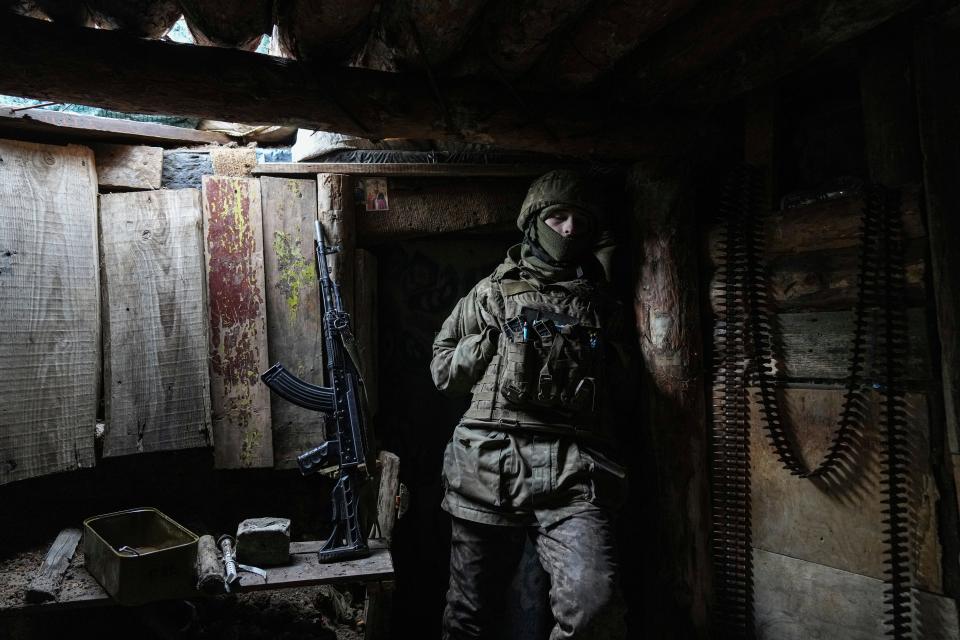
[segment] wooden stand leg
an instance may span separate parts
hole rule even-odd
[[[399,457],[390,452],[381,451],[379,455],[380,480],[378,504],[378,524],[382,538],[388,546],[397,515],[397,501],[399,493]],[[367,583],[367,594],[364,612],[365,627],[364,634],[365,640],[380,640],[389,637],[389,624],[392,607],[392,593],[395,585],[392,580]]]

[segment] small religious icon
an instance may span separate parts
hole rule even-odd
[[[389,206],[387,180],[383,178],[369,178],[364,180],[365,206],[366,211],[388,210]]]

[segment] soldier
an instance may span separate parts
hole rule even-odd
[[[431,371],[436,388],[448,394],[472,393],[472,401],[445,448],[443,508],[452,516],[450,581],[443,624],[445,639],[488,637],[496,601],[506,591],[528,536],[551,580],[550,603],[555,620],[550,640],[623,637],[623,608],[618,589],[613,523],[616,508],[622,504],[626,477],[623,466],[614,461],[617,385],[628,384],[627,367],[617,336],[623,332],[622,309],[610,293],[608,264],[602,262],[612,245],[595,184],[571,171],[553,171],[537,179],[529,189],[516,224],[524,234],[522,243],[511,248],[504,262],[460,300],[434,340]]]

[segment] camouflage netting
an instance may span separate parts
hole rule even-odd
[[[163,124],[193,129],[197,127],[201,119],[170,116],[126,113],[82,105],[62,103],[39,108],[47,110],[59,111],[112,118]],[[0,105],[5,106],[19,107],[43,104],[50,101],[44,101],[5,95],[0,95]]]

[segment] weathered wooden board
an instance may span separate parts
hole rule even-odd
[[[259,380],[259,375],[268,367],[266,319],[264,295],[263,241],[260,184],[258,179],[203,176],[203,205],[210,325],[210,340],[212,413],[216,468],[272,467],[273,463],[269,389]]]
[[[314,230],[317,217],[316,179],[293,179],[265,177],[260,179],[262,192],[265,284],[269,363],[280,362],[299,378],[314,384],[324,384],[323,321],[319,295],[314,244]],[[271,398],[274,462],[276,468],[296,468],[296,456],[318,445],[325,437],[322,414],[301,408],[273,394]]]
[[[496,163],[484,164],[454,163],[418,163],[302,162],[261,162],[252,170],[253,175],[302,175],[324,173],[330,173],[371,177],[375,176],[426,177],[467,177],[471,178],[510,177],[524,176],[532,179],[554,169],[565,168],[576,169],[575,165],[565,164],[533,164]]]
[[[104,365],[106,424],[103,448],[104,458],[135,453],[207,446],[211,444],[210,386],[207,357],[208,321],[204,285],[205,273],[200,192],[193,189],[106,194],[100,197],[104,319]]]
[[[800,253],[808,251],[820,251],[859,246],[860,217],[863,206],[863,199],[859,197],[851,197],[812,204],[779,212],[769,218],[766,227],[765,247],[768,254]],[[904,236],[907,240],[926,237],[921,210],[919,189],[914,184],[902,188],[902,206]],[[719,227],[712,227],[708,232],[708,254],[710,263],[716,265],[719,255]]]
[[[885,584],[880,580],[757,549],[754,553],[755,623],[757,640],[876,640],[885,636],[883,599]],[[918,622],[916,626],[925,640],[955,640],[958,636],[957,608],[953,599],[920,591],[914,591]]]
[[[132,190],[160,189],[163,161],[163,147],[102,144],[93,145],[97,167],[98,182],[101,189]]]
[[[0,307],[4,321],[0,322],[0,369],[5,373],[0,389],[0,484],[44,474],[93,466],[100,355],[99,262],[97,244],[97,183],[93,151],[82,146],[54,146],[0,140]]]
[[[365,386],[371,417],[378,412],[378,341],[377,320],[378,316],[377,297],[377,257],[363,249],[356,249],[354,330],[357,340],[361,362],[362,375]]]
[[[785,313],[775,316],[775,333],[781,337],[783,358],[780,374],[786,378],[810,380],[843,380],[849,376],[849,365],[853,333],[853,315],[852,310],[808,313]],[[929,380],[930,356],[924,308],[907,309],[907,358],[902,374],[907,381],[922,382]],[[876,345],[868,343],[866,356],[868,365],[872,364]]]
[[[378,524],[381,536],[389,542],[392,538],[393,529],[397,518],[398,506],[397,502],[400,491],[399,471],[400,461],[396,454],[384,450],[379,453],[378,457],[380,478],[378,496],[377,512]]]
[[[858,250],[853,247],[820,251],[813,251],[796,254],[782,254],[770,257],[766,269],[770,286],[770,298],[775,309],[797,311],[849,309],[855,307],[857,294]],[[925,241],[918,239],[909,243],[905,256],[906,298],[909,305],[922,306],[925,302],[924,276],[925,272]],[[723,295],[722,284],[714,273],[710,283],[710,303],[715,310]]]
[[[74,140],[157,144],[165,146],[180,146],[186,144],[225,144],[231,141],[229,137],[223,134],[157,123],[139,122],[123,119],[80,114],[42,109],[34,109],[23,111],[14,111],[12,107],[0,108],[0,131],[15,135],[24,132],[56,140],[70,139]]]
[[[31,603],[38,603],[50,601],[56,599],[64,578],[83,532],[78,528],[71,527],[63,530],[57,536],[27,589],[25,596],[26,600]]]
[[[856,456],[843,478],[830,482],[796,478],[782,468],[760,425],[755,403],[751,410],[752,430],[751,446],[753,525],[753,545],[758,548],[876,578],[883,578],[883,506],[880,488],[880,456],[884,446],[877,422],[879,408],[874,397],[864,432],[858,436],[853,446]],[[930,470],[927,404],[924,394],[908,394],[907,413],[912,435],[915,497],[912,506],[916,515],[917,584],[921,588],[935,592],[942,592],[941,557],[938,536],[936,503],[940,496]],[[781,396],[787,432],[792,434],[808,464],[815,465],[827,451],[842,404],[844,391],[823,389],[784,389]]]
[[[413,180],[391,179],[389,183],[389,211],[357,211],[357,224],[358,244],[365,245],[422,235],[445,233],[498,224],[509,225],[514,222],[530,183],[529,179],[518,179],[487,181],[481,179],[467,180]]]
[[[371,552],[370,557],[331,563],[319,563],[317,553],[324,541],[292,542],[290,546],[291,556],[289,565],[266,568],[267,580],[253,573],[240,572],[241,592],[259,591],[324,584],[366,583],[394,579],[393,561],[389,549],[376,541],[370,542]],[[64,581],[56,602],[34,605],[23,603],[0,610],[0,614],[9,613],[16,614],[26,608],[31,607],[38,612],[85,607],[110,605],[114,602],[86,569],[82,552],[78,552]],[[205,597],[204,593],[197,591],[182,594],[184,598]],[[0,573],[4,573],[4,562],[0,561]]]

